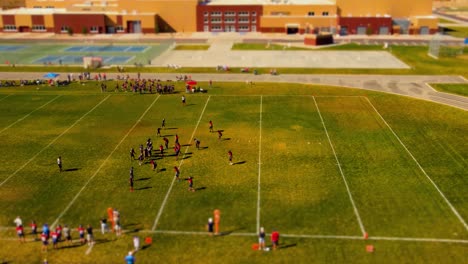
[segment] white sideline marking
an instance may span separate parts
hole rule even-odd
[[[439,193],[453,212],[464,226],[467,231],[468,231],[468,226],[465,221],[462,217],[446,197],[443,193],[425,171],[420,164],[406,146],[386,121],[383,117],[374,106],[370,100],[366,97],[367,100],[370,105],[374,110],[396,138],[406,151],[411,157],[426,177],[432,184]]]
[[[343,172],[339,161],[337,155],[335,151],[329,135],[319,108],[314,96],[313,95],[313,99],[319,115],[324,129],[327,137],[338,166],[341,175],[345,185],[350,200],[354,210],[357,219],[363,236],[366,232],[361,219],[357,208],[354,201],[349,187],[346,179]]]
[[[257,232],[260,228],[260,207],[261,201],[260,203],[261,197],[261,153],[262,133],[262,124],[263,100],[263,96],[261,96],[260,109],[259,131],[259,147],[258,166],[258,185],[257,204],[257,220],[256,230]]]
[[[397,241],[402,241],[421,242],[433,242],[452,243],[461,243],[468,244],[468,240],[456,239],[448,239],[428,238],[418,238],[400,237],[370,237],[367,239],[372,240],[378,240]]]
[[[462,79],[466,82],[468,82],[468,80],[463,76],[460,75],[458,76]]]
[[[90,110],[73,123],[72,125],[65,130],[48,144],[48,145],[43,148],[25,163],[13,173],[0,183],[0,188],[4,184],[12,177],[15,175],[32,161],[45,150],[53,144],[62,136],[66,133],[72,128],[85,117],[99,106],[111,96],[112,95],[108,95]]]
[[[90,254],[95,243],[94,242],[90,244],[92,245],[90,246],[89,246],[85,253],[87,255],[89,255]]]
[[[0,102],[1,101],[13,95],[14,94],[10,94],[4,97],[0,98]]]
[[[23,120],[38,110],[39,110],[57,99],[63,95],[58,95],[51,100],[39,107],[32,111],[26,115],[17,120],[8,126],[0,130],[0,134],[6,130],[13,126],[17,123]]]
[[[141,121],[141,120],[152,107],[160,97],[160,95],[159,94],[147,109],[146,109],[140,117],[130,129],[119,142],[114,148],[111,152],[101,164],[95,172],[87,181],[84,185],[78,192],[71,201],[66,207],[60,214],[50,227],[52,228],[56,227],[55,226],[62,217],[69,209],[77,199],[82,192],[87,186],[91,181],[100,171],[107,162],[112,155],[134,129]]]
[[[174,177],[168,190],[165,196],[157,215],[154,222],[153,226],[151,230],[153,231],[155,230],[163,211],[166,203],[173,187],[176,178]],[[195,134],[200,123],[211,96],[209,96],[201,113],[195,128],[193,132],[189,141],[191,143]],[[185,157],[191,144],[190,144],[186,147],[183,157],[182,155],[182,159],[179,164],[179,169],[182,165]]]

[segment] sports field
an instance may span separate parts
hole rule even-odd
[[[466,111],[424,101],[368,91],[296,84],[259,83],[252,85],[240,83],[219,83],[205,94],[184,94],[182,82],[176,85],[177,94],[136,94],[115,91],[103,93],[93,81],[85,85],[6,88],[0,89],[0,154],[4,159],[0,172],[0,261],[36,263],[46,258],[52,263],[64,262],[85,263],[120,263],[132,247],[131,236],[152,236],[154,244],[136,253],[137,263],[173,262],[218,263],[318,262],[337,263],[462,263],[467,261],[468,237],[467,163],[468,149],[468,116]],[[92,247],[76,245],[41,253],[40,242],[19,243],[15,236],[13,220],[19,214],[27,226],[33,219],[39,224],[79,226],[90,224],[95,227],[97,243]],[[156,149],[164,142],[155,133],[164,117],[167,124],[161,133],[174,145],[175,134],[179,135],[182,148],[181,155],[177,161],[170,146],[163,158],[153,154],[158,172],[151,170],[148,162],[140,166],[129,158],[129,151],[151,138]],[[99,219],[105,216],[108,207],[118,208],[126,234],[120,237],[99,234]],[[256,233],[261,225],[270,233],[275,229],[281,233],[280,249],[274,252],[255,252],[250,247],[257,242]],[[215,208],[221,211],[221,236],[209,237],[204,226]],[[128,184],[129,170],[132,165],[135,169],[135,191],[130,193]],[[208,130],[209,119],[213,121],[215,130],[223,130],[222,138]],[[60,173],[56,164],[57,156],[62,156],[65,171]],[[185,178],[193,176],[195,192],[190,192]],[[180,167],[182,181],[175,181],[173,166]],[[201,149],[195,149],[193,138],[201,139]],[[233,165],[229,165],[227,153],[233,151]],[[366,245],[376,246],[373,253],[366,252]],[[187,105],[181,105],[181,95],[187,96]]]

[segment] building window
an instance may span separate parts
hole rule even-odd
[[[209,21],[209,19],[208,18],[204,18],[204,22],[206,25]]]
[[[238,22],[239,20],[239,23],[249,23],[249,18],[239,18]]]
[[[222,30],[221,26],[212,26],[211,30],[212,28],[212,31],[221,31]]]
[[[247,11],[242,11],[237,14],[240,16],[249,16],[249,12]]]
[[[256,23],[256,18],[254,16],[252,19],[252,23]]]
[[[35,6],[32,8],[42,8],[42,6]]]
[[[119,26],[121,25],[115,27],[116,32],[120,32],[118,33],[123,32],[124,32],[124,30],[123,26]]]
[[[256,12],[252,12],[252,16],[256,16],[257,15]]]
[[[249,26],[239,26],[239,31],[248,31],[249,30]]]
[[[235,23],[235,18],[225,18],[224,22],[227,23]]]
[[[322,12],[322,16],[328,16],[329,14],[329,12]]]
[[[3,30],[6,31],[17,31],[16,25],[4,25]]]
[[[32,31],[46,31],[46,29],[44,25],[32,25]]]
[[[212,18],[211,21],[211,23],[221,23],[221,18]]]
[[[96,26],[91,26],[90,29],[90,33],[99,33],[99,28]]]
[[[206,17],[210,14],[208,12],[204,12],[204,16]]]
[[[56,7],[53,6],[46,6],[46,8],[52,9]]]
[[[222,12],[216,11],[215,12],[211,12],[211,16],[221,16],[222,14]]]
[[[67,33],[68,31],[68,26],[62,26],[60,31],[62,32],[60,33]]]
[[[290,12],[271,12],[271,15],[274,16],[289,16],[290,14]]]
[[[315,12],[311,11],[309,13],[308,11],[308,16],[315,16]]]
[[[230,12],[225,12],[224,15],[227,16],[234,16],[237,14],[235,12],[229,11]]]

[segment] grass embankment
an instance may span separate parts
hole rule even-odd
[[[468,84],[431,84],[432,87],[437,90],[441,92],[443,92],[455,94],[464,96],[468,96]]]
[[[208,50],[210,46],[211,45],[179,45],[175,46],[174,50]]]
[[[451,26],[449,27],[445,27],[444,30],[445,33],[454,37],[463,38],[468,38],[468,27]]]

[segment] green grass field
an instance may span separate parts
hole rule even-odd
[[[208,50],[210,46],[211,45],[178,45],[174,47],[174,50]]]
[[[1,155],[7,159],[0,168],[0,262],[39,263],[46,257],[50,263],[120,263],[132,246],[132,236],[153,237],[153,245],[136,253],[137,263],[173,262],[218,263],[316,262],[381,263],[461,263],[466,260],[468,229],[462,222],[468,217],[466,158],[468,154],[467,112],[459,109],[404,97],[354,89],[294,84],[259,83],[252,87],[236,83],[220,83],[206,94],[187,95],[187,106],[182,106],[180,100],[182,93],[170,95],[143,95],[121,92],[101,93],[97,84],[90,82],[83,86],[2,88],[0,92],[0,135],[2,139]],[[78,245],[42,252],[40,242],[18,243],[12,221],[18,214],[27,225],[33,219],[40,224],[67,224],[75,228],[80,224],[93,224],[98,242],[93,248]],[[162,142],[155,132],[164,117],[167,128],[162,131],[173,146],[175,133],[179,135],[183,155],[176,161],[170,148],[165,158],[155,157],[159,172],[152,171],[148,165],[129,160],[129,150],[151,138],[156,149]],[[282,248],[275,252],[252,251],[258,226],[264,226],[269,234],[273,229],[280,231]],[[99,234],[99,218],[106,216],[107,207],[118,208],[126,234],[120,237]],[[209,237],[205,230],[205,224],[215,208],[221,210],[221,236]],[[182,180],[193,175],[196,192],[189,192],[187,182],[174,180],[173,166],[180,166]],[[129,192],[128,179],[130,166],[135,168],[135,192]],[[208,130],[208,120],[213,120],[215,130],[224,130],[222,140]],[[63,159],[65,172],[59,172],[55,161],[60,154]],[[227,150],[234,152],[234,166],[228,163]],[[198,150],[192,145],[194,137],[200,139],[202,148]],[[375,245],[375,253],[366,253],[365,245]],[[177,83],[177,91],[183,91],[182,83]],[[364,231],[370,235],[368,240],[362,239]]]
[[[464,96],[468,96],[468,85],[466,84],[431,84],[432,87],[438,91],[443,92],[451,93]]]

